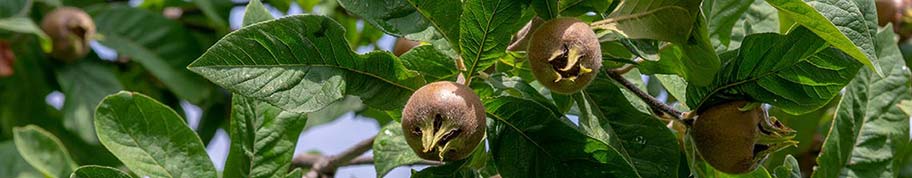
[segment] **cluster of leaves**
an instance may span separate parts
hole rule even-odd
[[[202,12],[183,16],[176,21],[145,10],[117,5],[95,5],[86,8],[99,25],[100,42],[137,63],[117,64],[118,70],[91,60],[69,65],[53,65],[41,58],[41,31],[34,28],[2,28],[10,32],[18,55],[26,57],[16,64],[17,76],[0,81],[0,116],[5,136],[15,141],[0,143],[0,154],[16,157],[10,169],[0,169],[0,175],[20,175],[25,169],[48,177],[85,176],[216,177],[217,173],[204,151],[204,143],[227,117],[232,144],[223,177],[301,177],[301,169],[288,172],[297,134],[309,124],[324,122],[331,114],[314,117],[314,113],[358,110],[384,123],[372,146],[378,178],[397,166],[421,162],[405,143],[398,116],[411,93],[426,83],[443,80],[455,81],[461,75],[482,99],[488,119],[486,141],[468,159],[413,171],[413,177],[607,177],[802,177],[900,177],[910,164],[909,118],[912,107],[912,75],[903,60],[890,26],[878,28],[874,2],[850,0],[793,1],[787,0],[649,0],[627,1],[597,0],[478,0],[452,1],[418,0],[343,0],[318,3],[329,12],[342,8],[368,24],[358,29],[353,16],[339,14],[297,15],[274,19],[259,1],[248,3],[242,28],[227,34],[225,5],[215,1],[146,1],[138,7],[158,11],[172,6],[197,8]],[[721,101],[746,99],[770,104],[773,115],[798,131],[799,146],[776,154],[763,167],[744,175],[727,175],[702,162],[682,123],[663,118],[629,88],[623,86],[603,72],[584,90],[571,96],[552,93],[533,80],[523,51],[507,51],[516,33],[533,18],[551,19],[560,16],[586,20],[601,37],[604,63],[616,67],[626,64],[635,67],[621,77],[656,96],[666,94],[665,102],[696,113]],[[360,54],[351,49],[374,42],[381,33],[426,42],[399,57],[383,50]],[[181,99],[216,111],[195,131],[188,127],[175,109]],[[29,0],[0,22],[0,28],[11,22],[34,26],[28,15],[40,16],[40,11],[61,3],[47,0],[32,8]],[[43,96],[58,88],[67,96],[62,114],[43,104]],[[266,1],[286,11],[290,1]],[[217,85],[234,94],[229,102]],[[318,5],[309,1],[298,0],[298,6]],[[122,92],[103,97],[120,89],[139,92]],[[112,167],[128,167],[130,174]]]

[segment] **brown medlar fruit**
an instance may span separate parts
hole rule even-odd
[[[41,25],[42,30],[51,38],[53,45],[52,50],[50,54],[53,58],[58,59],[64,62],[73,62],[86,56],[91,49],[89,45],[90,39],[95,33],[96,27],[91,17],[79,8],[69,7],[62,7],[56,9],[45,16]]]
[[[781,124],[774,118],[767,117],[767,111],[758,104],[745,101],[729,101],[709,108],[698,115],[692,129],[692,135],[698,151],[704,160],[717,170],[727,173],[734,174],[748,173],[756,169],[761,162],[766,159],[769,154],[789,146],[797,145],[796,141],[791,140],[794,136],[794,132]]]
[[[411,40],[404,38],[397,38],[397,40],[394,45],[393,50],[394,55],[396,56],[400,56],[420,44],[420,42]]]
[[[599,41],[595,34],[587,24],[575,18],[557,18],[547,22],[537,29],[533,35],[527,51],[534,76],[539,82],[554,92],[565,94],[572,94],[582,89],[590,83],[596,76],[601,66],[602,58]]]
[[[15,56],[8,42],[4,41],[0,41],[0,78],[10,76],[14,74],[13,65],[15,60]]]
[[[485,117],[484,108],[479,97],[471,89],[461,84],[447,81],[441,81],[425,85],[412,94],[403,110],[401,123],[407,143],[418,156],[424,159],[446,161],[460,160],[467,158],[481,141],[485,133]]]

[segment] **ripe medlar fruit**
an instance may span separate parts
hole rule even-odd
[[[533,35],[527,51],[534,76],[539,82],[554,92],[566,94],[572,94],[582,89],[591,82],[598,72],[601,66],[602,58],[599,41],[595,34],[587,24],[575,18],[557,18],[544,23],[537,29]]]
[[[732,101],[711,107],[699,114],[694,123],[691,134],[695,142],[699,155],[714,168],[725,173],[736,174],[746,173],[755,170],[762,161],[766,159],[769,154],[789,146],[796,145],[796,141],[791,140],[794,136],[794,132],[781,124],[774,118],[769,118],[765,109],[756,104],[746,101]]]
[[[409,99],[403,111],[401,123],[407,143],[418,156],[424,159],[446,161],[460,160],[467,158],[481,141],[485,133],[485,117],[484,108],[479,97],[470,88],[454,82],[442,81],[428,84],[415,91]]]
[[[88,54],[90,50],[89,43],[90,39],[95,33],[96,27],[91,17],[79,8],[69,7],[62,7],[56,9],[45,16],[41,25],[42,30],[51,38],[53,44],[53,48],[50,54],[53,58],[58,59],[64,62],[72,62],[82,58]]]
[[[416,46],[417,46],[421,43],[420,42],[407,39],[403,38],[397,38],[397,40],[394,45],[393,50],[394,55],[396,56],[400,56],[405,53],[407,52]]]

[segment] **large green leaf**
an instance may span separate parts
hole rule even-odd
[[[345,32],[339,24],[326,17],[306,15],[298,15],[252,25],[229,34],[217,43],[187,68],[238,94],[266,101],[283,109],[295,112],[310,112],[318,110],[346,95],[359,96],[367,105],[385,110],[401,108],[415,89],[423,85],[424,81],[416,72],[408,70],[392,54],[385,52],[373,52],[360,56],[351,50],[343,36]]]
[[[732,31],[736,23],[749,8],[755,0],[713,0],[709,1],[704,1],[704,5],[709,5],[709,7],[703,6],[711,11],[705,12],[708,20],[709,35],[713,46],[717,51],[725,51],[730,44],[731,41]]]
[[[812,177],[894,177],[898,172],[893,165],[894,155],[901,151],[895,148],[902,142],[909,142],[909,115],[903,112],[896,106],[900,101],[912,98],[912,91],[908,83],[912,77],[908,69],[904,69],[904,62],[895,41],[890,25],[877,34],[875,46],[878,62],[886,75],[882,78],[869,69],[864,69],[850,82],[840,103],[821,152],[817,159],[819,165]]]
[[[462,6],[462,2],[450,0],[408,0],[408,2],[412,4],[419,13],[425,17],[430,23],[443,37],[452,46],[457,46],[460,39],[460,23],[458,23],[463,10]]]
[[[5,0],[0,3],[0,18],[3,18],[15,16],[22,16],[26,15],[32,6],[32,0]]]
[[[466,68],[466,80],[470,79],[478,71],[484,70],[496,63],[498,58],[506,54],[506,49],[510,42],[512,36],[524,25],[526,21],[521,20],[524,8],[521,1],[511,0],[468,0],[464,3],[462,16],[459,22],[460,31],[459,46],[464,64]]]
[[[611,4],[616,2],[613,0],[559,0],[558,4],[560,15],[567,16],[578,16],[590,12],[594,12],[598,14],[606,13],[609,9]]]
[[[43,178],[44,176],[36,170],[29,165],[29,163],[24,160],[17,150],[16,146],[12,140],[0,142],[0,158],[4,158],[4,164],[0,164],[0,177],[15,178]]]
[[[848,0],[824,0],[827,2],[815,2],[813,6],[803,1],[789,0],[765,0],[770,4],[779,10],[780,14],[807,28],[811,31],[818,35],[824,40],[875,71],[875,73],[881,74],[882,69],[876,64],[877,58],[874,49],[874,35],[876,32],[869,25],[868,19],[859,8],[859,2]],[[864,11],[872,15],[874,11]]]
[[[358,0],[338,0],[339,4],[348,11],[362,18],[374,26],[387,33],[396,36],[402,36],[420,32],[426,30],[430,25],[421,14],[417,11],[415,7],[406,0],[372,0],[368,1]]]
[[[248,26],[255,23],[275,19],[266,7],[258,0],[251,0],[246,7],[243,19],[242,26]]]
[[[228,29],[228,21],[230,14],[230,12],[234,5],[231,1],[227,0],[192,0],[196,5],[203,13],[209,19],[208,23],[218,32],[222,34],[226,33]]]
[[[48,52],[51,51],[52,45],[51,39],[40,29],[37,24],[30,19],[26,17],[11,17],[7,18],[0,18],[0,32],[5,31],[20,33],[33,34],[38,36],[41,41],[41,46],[43,50]]]
[[[228,178],[241,177],[272,177],[286,173],[290,168],[295,146],[299,135],[306,124],[307,118],[305,114],[284,111],[265,102],[259,101],[239,95],[233,96],[232,115],[230,121],[229,132],[232,141],[225,167],[224,177]]]
[[[700,11],[700,7],[701,1],[693,0],[653,0],[651,1],[622,1],[614,11],[604,20],[593,24],[593,26],[618,32],[631,39],[652,39],[680,43],[684,43],[691,35],[691,29]]]
[[[561,121],[560,117],[555,115],[546,108],[533,101],[509,96],[505,96],[486,100],[484,105],[488,114],[494,121],[487,131],[489,146],[498,170],[503,177],[632,177],[636,175],[632,167],[625,162],[623,156],[616,150],[605,143],[594,138],[584,135],[575,129],[569,122]]]
[[[129,92],[121,92],[107,97],[99,104],[95,114],[95,126],[99,141],[129,168],[139,176],[160,177],[192,177],[197,178],[216,177],[216,171],[200,139],[195,133],[176,112],[163,104],[142,94]]]
[[[40,172],[46,177],[59,178],[66,177],[75,169],[77,165],[72,159],[61,141],[52,134],[45,130],[33,125],[22,127],[18,127],[14,129],[14,140],[16,147],[23,159],[27,161],[31,166]]]
[[[55,70],[57,80],[64,94],[65,98],[63,107],[64,117],[64,125],[70,130],[79,134],[78,136],[91,143],[97,143],[97,137],[95,133],[92,119],[94,115],[94,110],[97,105],[104,97],[122,90],[123,88],[111,69],[104,66],[96,56],[94,55],[73,64],[65,65],[60,67]]]
[[[757,33],[775,33],[780,32],[779,27],[780,26],[779,17],[777,10],[763,0],[754,0],[746,12],[744,12],[732,30],[730,41],[724,50],[717,46],[717,51],[726,51],[729,49],[738,49],[745,36]]]
[[[698,110],[728,99],[740,99],[747,98],[781,107],[784,111],[794,114],[799,114],[813,111],[827,104],[851,79],[857,71],[860,65],[848,56],[833,48],[828,48],[825,41],[804,28],[799,27],[787,35],[769,34],[757,34],[746,37],[739,50],[726,53],[722,55],[728,61],[710,86],[702,87],[688,86],[687,103],[693,110]]]
[[[70,176],[70,178],[131,178],[130,175],[120,170],[111,167],[91,165],[86,166],[82,166],[76,169]]]
[[[459,73],[458,69],[456,68],[454,60],[446,55],[440,52],[431,45],[422,45],[412,49],[401,56],[400,58],[402,62],[407,68],[419,72],[423,77],[429,81],[449,80],[454,81]]]
[[[618,87],[606,76],[600,76],[583,92],[575,96],[576,102],[581,114],[579,118],[581,128],[589,135],[610,144],[620,152],[625,158],[623,162],[635,168],[637,177],[677,177],[678,170],[681,156],[678,143],[674,134],[659,120],[650,114],[641,112],[632,105]]]
[[[130,56],[132,60],[141,64],[167,87],[181,98],[197,104],[204,102],[213,90],[207,82],[184,68],[202,51],[191,34],[178,23],[167,19],[161,15],[146,11],[125,6],[113,5],[115,6],[97,6],[89,11],[98,27],[98,33],[104,37],[98,42],[115,50],[121,55]]]
[[[383,177],[391,170],[399,166],[411,164],[424,160],[415,154],[406,142],[401,125],[397,122],[392,122],[382,128],[375,139],[372,146],[375,169],[378,177]]]
[[[531,1],[531,6],[537,14],[538,16],[539,17],[545,20],[549,20],[558,16],[559,14],[558,0],[533,0],[535,1]]]

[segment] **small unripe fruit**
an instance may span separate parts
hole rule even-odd
[[[471,154],[481,141],[484,136],[486,127],[484,109],[480,99],[470,88],[454,82],[442,81],[428,84],[415,91],[409,99],[403,111],[401,124],[407,142],[414,152],[421,158],[430,160],[451,161],[465,159]]]
[[[80,9],[72,7],[62,7],[56,9],[44,17],[41,26],[42,30],[51,38],[53,44],[53,48],[50,54],[53,58],[66,62],[73,62],[86,56],[90,50],[89,44],[91,36],[95,34],[96,27],[90,16]]]
[[[584,88],[595,78],[601,66],[602,56],[599,41],[595,34],[587,24],[575,18],[557,18],[547,22],[537,29],[533,35],[527,51],[534,77],[542,84],[554,92],[566,94],[572,94]]]
[[[394,45],[393,50],[394,55],[396,56],[400,56],[420,44],[418,41],[415,41],[403,38],[397,38],[397,40]]]
[[[756,169],[761,162],[766,159],[769,154],[789,146],[795,145],[797,142],[790,140],[793,136],[792,131],[786,128],[773,118],[767,117],[767,111],[758,104],[751,106],[749,101],[732,101],[711,107],[700,113],[693,126],[691,133],[699,153],[704,160],[717,170],[727,173],[734,174],[748,173]]]

